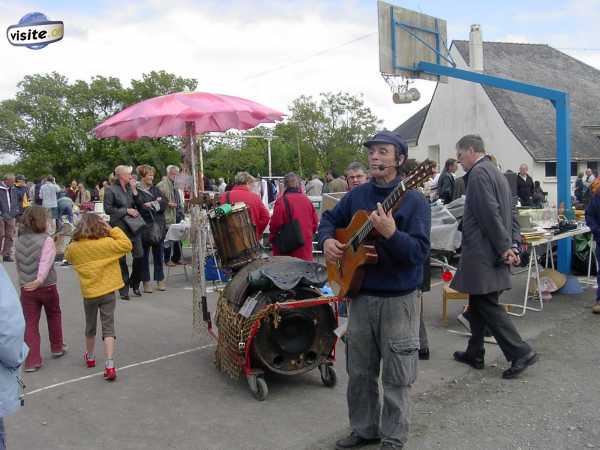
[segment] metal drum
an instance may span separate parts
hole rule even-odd
[[[251,352],[253,364],[283,375],[295,375],[309,371],[322,365],[330,356],[336,341],[334,330],[337,326],[337,320],[334,309],[328,303],[308,307],[284,309],[279,310],[276,322],[273,317],[264,317],[252,344]],[[298,287],[285,291],[277,288],[263,289],[251,287],[248,274],[257,269],[269,266],[281,266],[285,263],[297,259],[285,256],[275,256],[256,260],[242,268],[232,279],[225,289],[223,294],[235,312],[240,311],[248,299],[252,298],[255,303],[253,314],[274,303],[282,303],[319,297],[321,293],[318,289],[308,286]]]
[[[209,212],[209,220],[211,229],[221,265],[222,268],[233,269],[238,269],[243,266],[256,259],[260,254],[260,248],[256,236],[255,228],[250,219],[250,216],[246,205],[242,203],[236,203],[228,214],[219,214],[219,209],[214,209]]]

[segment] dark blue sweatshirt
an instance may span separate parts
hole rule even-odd
[[[596,192],[593,196],[585,212],[586,223],[590,229],[596,242],[600,243],[600,192]]]
[[[423,276],[423,265],[430,253],[430,207],[422,194],[416,191],[408,191],[403,197],[399,207],[394,214],[397,230],[388,240],[379,235],[375,241],[378,258],[378,263],[374,265],[365,265],[365,275],[360,292],[384,296],[404,295],[415,290],[421,285]],[[386,186],[378,186],[372,181],[356,188],[346,194],[333,210],[326,211],[322,216],[318,231],[320,246],[329,238],[335,238],[335,228],[344,228],[349,224],[354,213],[361,209],[369,211],[375,210],[377,202],[383,202],[400,180],[396,180]]]

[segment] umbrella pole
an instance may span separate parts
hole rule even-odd
[[[204,187],[205,186],[204,179],[203,154],[203,140],[201,136],[200,138],[198,147],[199,151],[199,163],[200,167],[199,180],[200,190],[203,191],[205,190]]]
[[[207,219],[205,211],[202,210],[197,202],[191,202],[191,230],[193,274],[192,279],[193,301],[193,325],[194,329],[198,330],[201,317],[201,306],[203,301],[206,297],[205,262],[205,253],[207,237]],[[195,150],[196,146],[195,133],[195,124],[192,122],[186,122],[186,131],[190,139],[190,157],[192,180],[192,196],[195,200],[198,196],[199,188],[197,180],[196,159]]]
[[[192,197],[195,198],[198,196],[198,190],[196,169],[195,146],[195,122],[186,122],[186,132],[189,137],[190,141],[190,160],[192,180]]]

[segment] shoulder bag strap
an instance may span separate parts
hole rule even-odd
[[[230,192],[232,191],[227,191],[226,194],[226,203],[231,204],[230,197]]]
[[[289,205],[289,203],[285,193],[283,194],[283,198],[285,205],[288,217],[288,223],[290,223],[292,222],[292,218],[291,209]]]

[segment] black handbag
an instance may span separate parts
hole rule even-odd
[[[140,215],[133,217],[129,215],[124,215],[123,220],[132,235],[137,235],[146,225],[146,223]]]
[[[159,244],[163,238],[163,229],[161,225],[156,220],[154,213],[150,210],[152,221],[148,223],[142,232],[142,241],[144,245],[149,246],[154,246]]]
[[[275,238],[274,242],[278,249],[282,253],[289,253],[304,245],[304,239],[301,231],[300,224],[297,219],[293,219],[291,213],[288,200],[284,193],[283,197],[288,217],[288,222],[284,224],[277,234]]]

